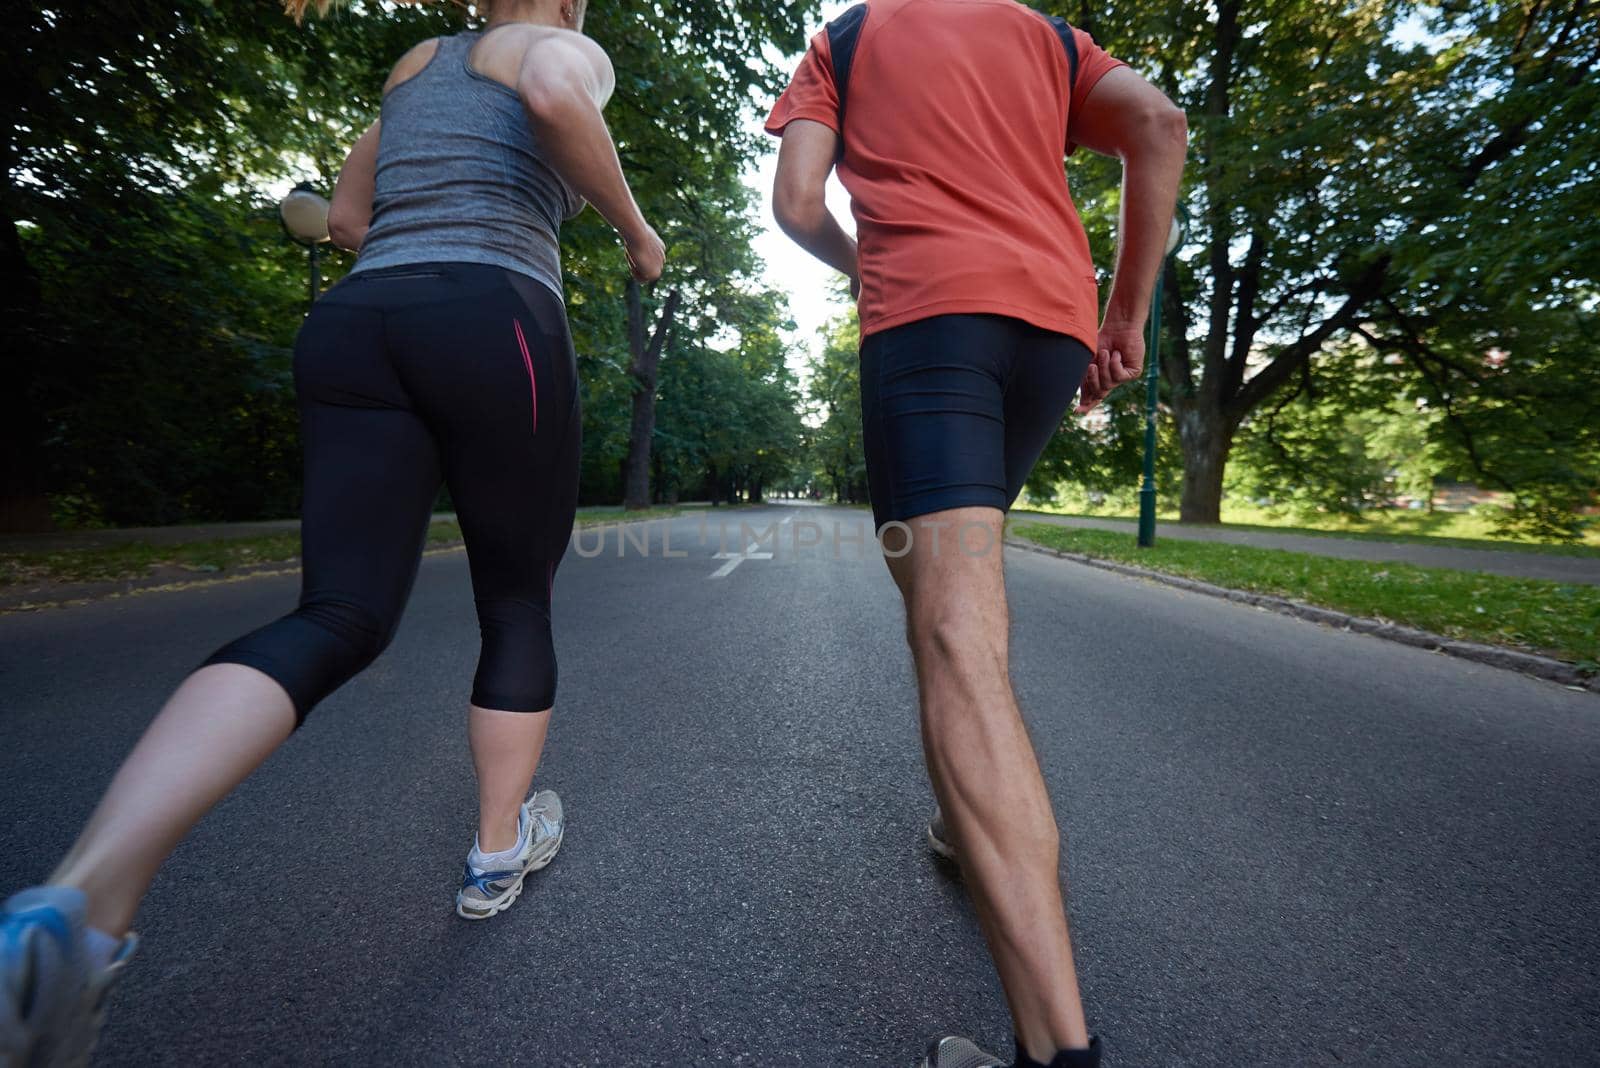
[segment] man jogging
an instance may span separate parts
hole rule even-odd
[[[936,848],[959,858],[1014,1018],[1017,1066],[1080,1066],[1100,1063],[1080,1002],[1059,877],[1059,832],[1008,675],[1008,621],[1000,548],[1004,515],[1082,385],[1080,413],[1141,372],[1150,294],[1168,234],[1186,149],[1185,117],[1166,97],[1067,24],[1008,0],[875,0],[854,7],[817,36],[766,125],[782,138],[773,203],[779,223],[801,246],[848,276],[859,295],[864,442],[875,521],[906,606],[929,772],[941,810],[929,831]],[[1124,161],[1117,265],[1102,319],[1088,243],[1067,188],[1062,159],[1078,145]],[[1006,1063],[960,1038],[946,1038],[930,1049],[925,1068],[984,1068]],[[852,200],[860,247],[828,213],[823,187],[835,164]]]

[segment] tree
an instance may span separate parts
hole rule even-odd
[[[1225,469],[1238,433],[1286,388],[1309,389],[1318,369],[1356,339],[1394,355],[1442,402],[1441,359],[1460,369],[1480,367],[1488,349],[1445,357],[1469,333],[1484,341],[1514,308],[1559,318],[1592,301],[1600,257],[1600,183],[1595,183],[1598,39],[1584,31],[1594,15],[1583,1],[1432,6],[1381,0],[1354,0],[1332,5],[1300,0],[1225,0],[1203,6],[1172,2],[1113,10],[1084,3],[1068,14],[1180,101],[1190,115],[1195,157],[1185,198],[1190,223],[1185,255],[1167,265],[1163,383],[1184,451],[1181,514],[1186,521],[1217,522]],[[1116,204],[1114,170],[1091,162],[1074,172],[1090,225],[1105,248]],[[1507,485],[1546,485],[1555,474],[1501,465],[1494,476]],[[1584,379],[1594,382],[1596,354],[1580,354]],[[1478,452],[1485,471],[1495,471],[1497,458]]]
[[[299,465],[289,368],[291,340],[303,307],[305,254],[282,237],[269,187],[304,178],[329,189],[349,144],[377,113],[381,83],[393,62],[419,39],[460,29],[466,16],[451,5],[397,7],[365,2],[297,28],[273,4],[223,0],[129,0],[112,8],[13,6],[2,15],[12,115],[5,131],[0,256],[0,341],[7,355],[0,398],[0,522],[38,525],[51,510],[68,521],[147,523],[287,514],[297,506]],[[673,264],[664,290],[682,291],[669,354],[759,322],[773,298],[754,283],[749,199],[738,177],[759,146],[745,119],[750,98],[775,91],[782,74],[764,55],[797,51],[816,5],[756,0],[678,0],[662,4],[620,1],[595,6],[590,28],[616,59],[620,87],[609,117],[646,212],[666,239]],[[569,305],[584,378],[586,442],[604,456],[605,468],[585,464],[585,497],[617,500],[631,406],[624,260],[613,234],[590,212],[564,233]],[[352,262],[341,254],[328,264],[331,281]],[[640,300],[648,317],[661,311],[647,293]]]
[[[823,351],[809,362],[809,394],[815,423],[809,444],[811,464],[834,498],[841,502],[855,503],[867,499],[867,477],[862,436],[862,415],[859,374],[859,321],[853,312],[835,321],[825,330]]]
[[[624,507],[633,510],[648,508],[651,503],[650,481],[652,441],[655,427],[655,409],[658,365],[669,336],[681,295],[681,290],[673,290],[662,309],[653,333],[647,342],[640,284],[631,278],[626,288],[630,347],[632,358],[630,370],[634,383],[628,451],[624,464]]]

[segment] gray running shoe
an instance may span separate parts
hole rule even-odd
[[[80,890],[62,887],[36,887],[11,896],[0,913],[0,1068],[79,1068],[86,1065],[102,1024],[109,992],[138,945],[136,936],[127,935],[109,966],[98,970],[90,965],[84,942],[86,899]]]
[[[966,1038],[952,1036],[940,1039],[930,1045],[926,1056],[921,1063],[921,1068],[1009,1068],[1006,1061],[982,1050]]]
[[[934,853],[944,859],[952,862],[956,861],[956,851],[947,833],[941,809],[937,805],[935,811],[928,825],[926,833],[928,844]]]
[[[513,862],[498,870],[476,868],[469,859],[465,866],[464,880],[457,899],[457,915],[470,920],[486,919],[510,907],[520,893],[526,876],[547,866],[559,851],[564,835],[564,813],[561,800],[553,790],[536,791],[524,804],[518,827],[526,832],[525,844]]]

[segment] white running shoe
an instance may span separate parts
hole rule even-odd
[[[478,868],[472,862],[471,853],[465,866],[464,881],[457,898],[457,914],[466,919],[476,920],[486,919],[510,907],[520,894],[526,876],[548,865],[559,851],[564,835],[564,810],[559,796],[551,789],[537,792],[523,804],[519,821],[519,831],[523,834],[522,847],[511,861],[488,868]]]
[[[0,1068],[79,1068],[86,1065],[101,1027],[110,990],[137,947],[137,936],[127,935],[109,965],[98,969],[91,965],[85,943],[87,901],[80,890],[62,887],[36,887],[11,896],[0,912]]]

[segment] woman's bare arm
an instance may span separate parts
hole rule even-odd
[[[375,189],[375,174],[380,134],[378,122],[374,122],[357,140],[342,168],[333,193],[328,220],[329,234],[335,244],[352,251],[360,251],[371,222]]]
[[[614,89],[615,75],[608,57],[594,41],[575,33],[541,35],[530,44],[518,76],[517,88],[541,146],[559,174],[611,224],[623,238],[636,276],[642,281],[652,281],[661,274],[665,254],[660,240],[639,211],[601,111]]]

